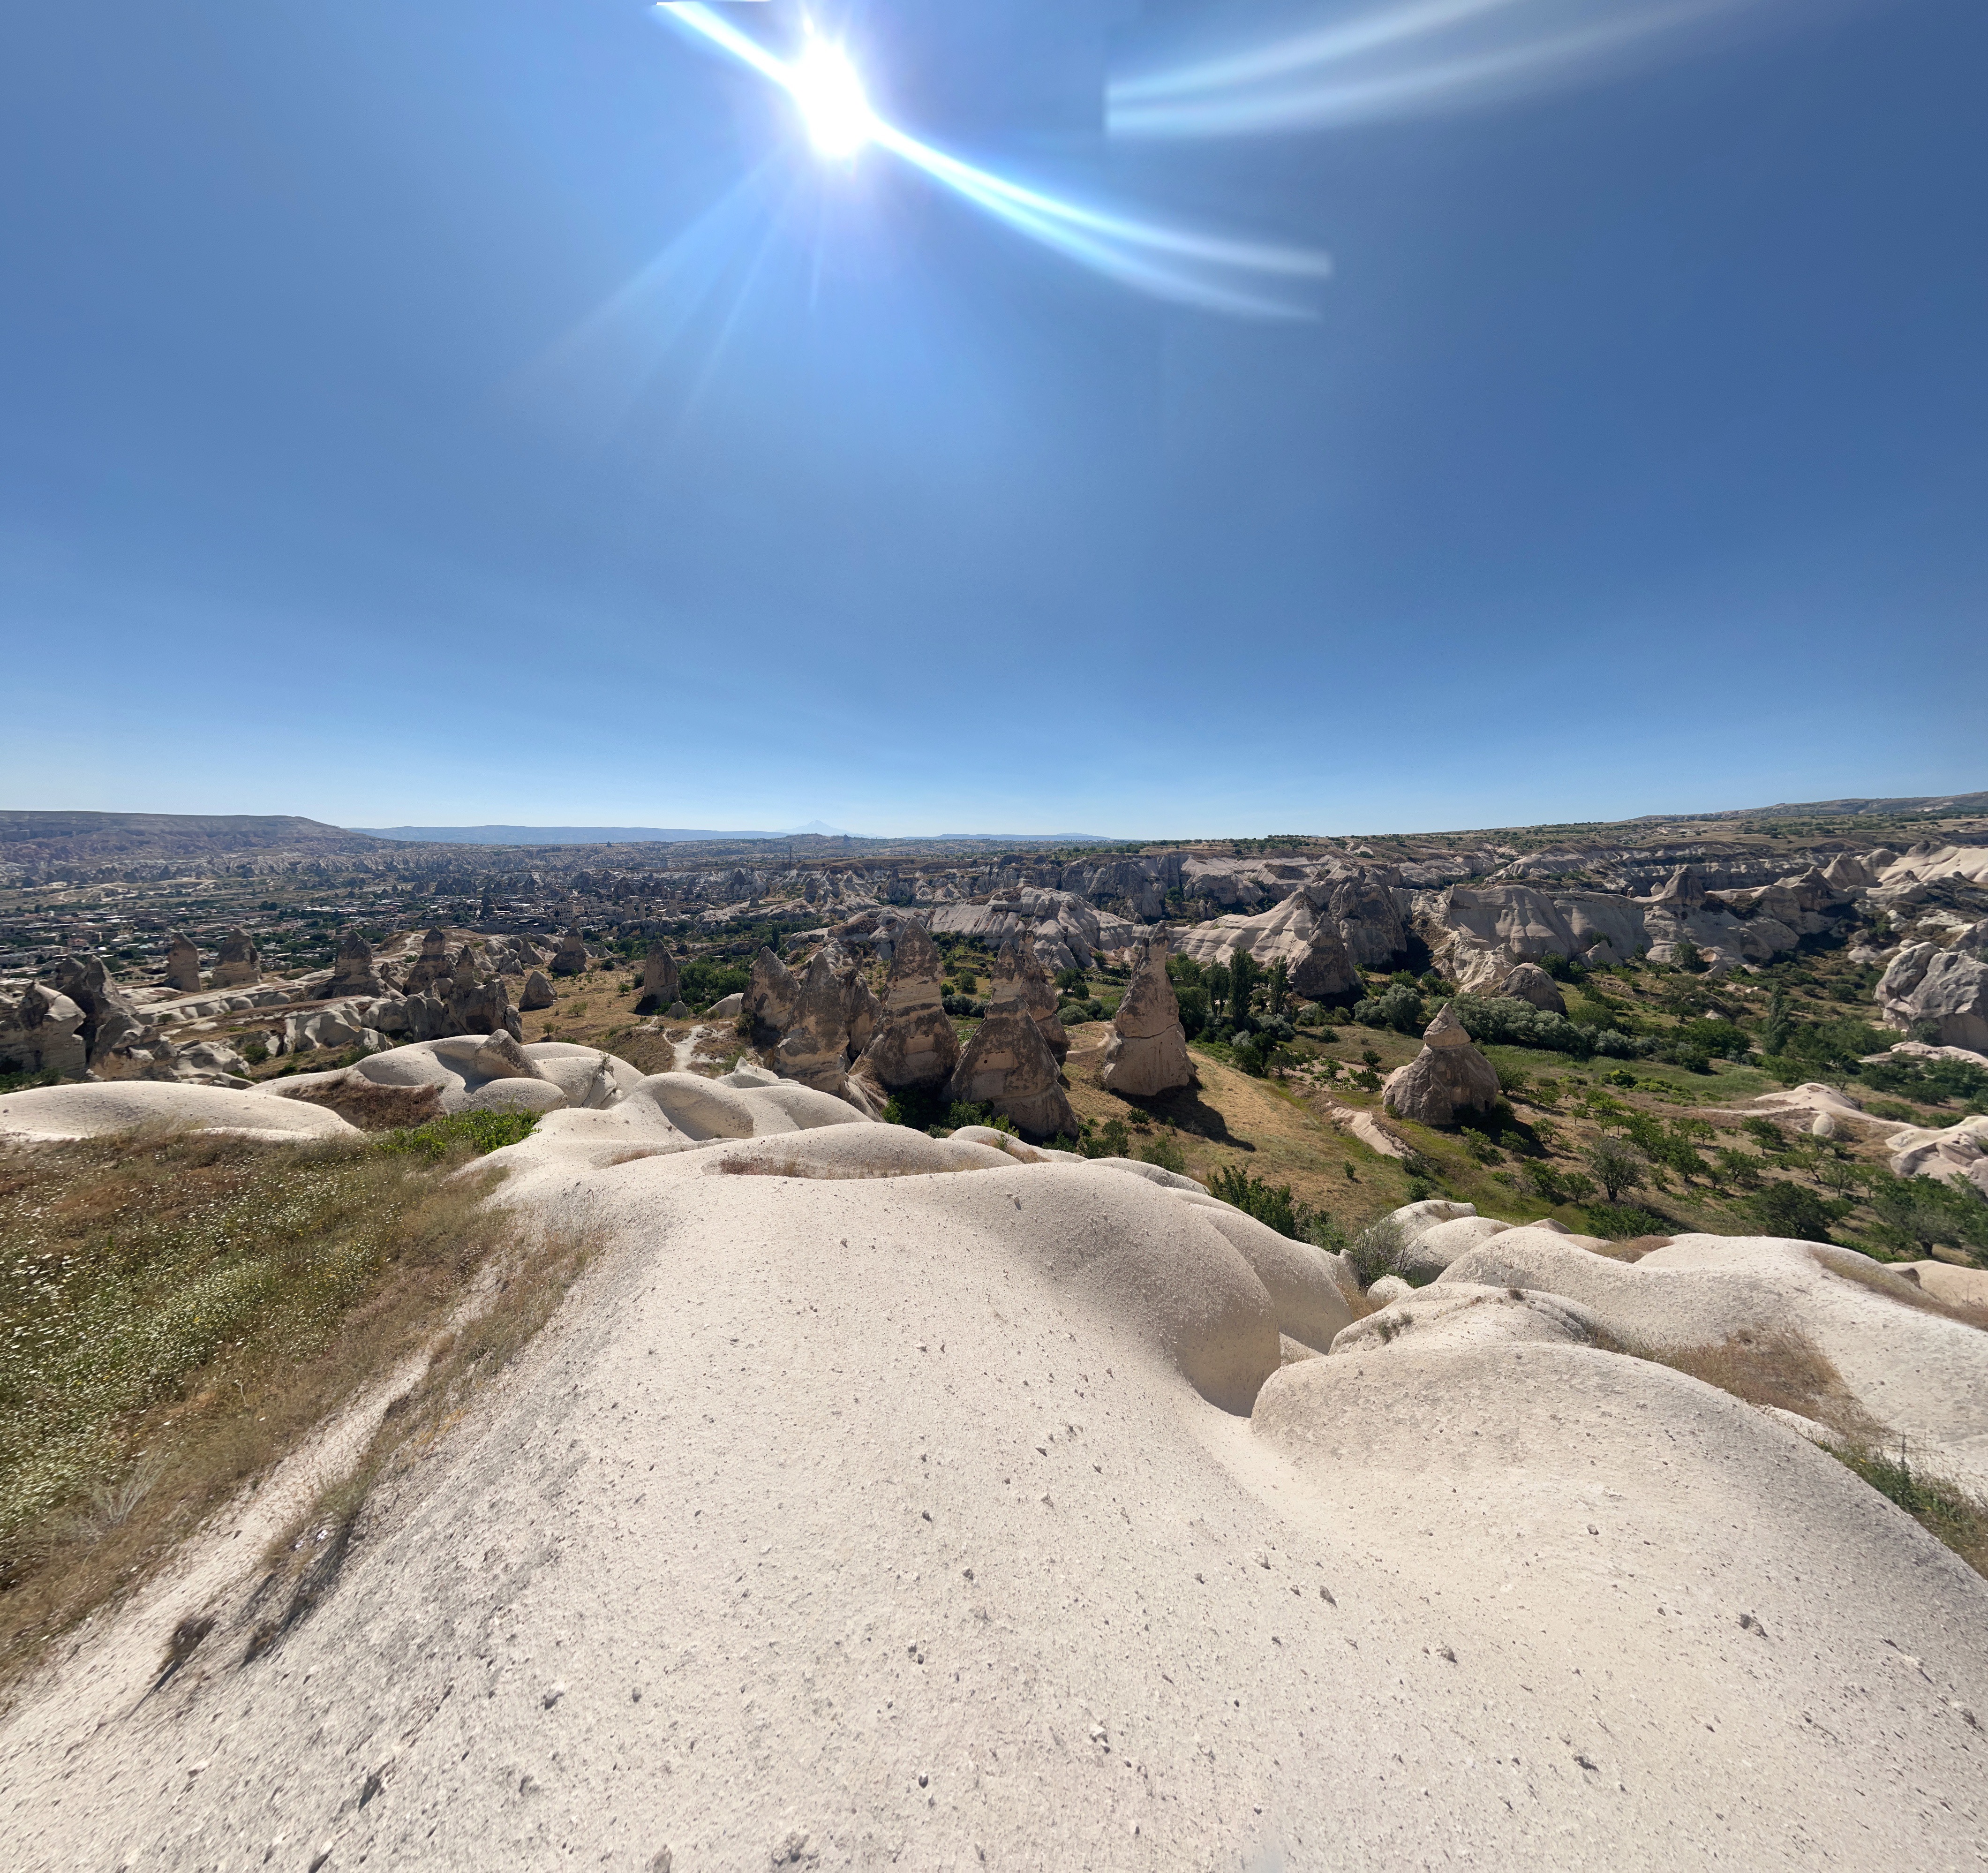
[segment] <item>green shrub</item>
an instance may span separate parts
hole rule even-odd
[[[1222,1167],[1210,1177],[1206,1185],[1211,1195],[1240,1209],[1292,1240],[1309,1241],[1320,1220],[1319,1214],[1295,1199],[1289,1185],[1273,1185],[1253,1176],[1246,1167]]]
[[[1628,1036],[1605,1023],[1621,1018],[1612,1009],[1601,1010],[1593,1019],[1573,1019],[1538,1009],[1516,998],[1458,996],[1450,1004],[1459,1020],[1478,1045],[1502,1044],[1554,1052],[1584,1060],[1595,1053],[1630,1058],[1642,1050]]]
[[[1503,1162],[1503,1155],[1489,1138],[1481,1131],[1466,1128],[1462,1130],[1462,1137],[1466,1149],[1473,1159],[1481,1165],[1499,1164]]]
[[[924,1131],[941,1124],[948,1110],[942,1090],[934,1087],[914,1087],[898,1090],[887,1100],[882,1116],[884,1122]]]
[[[1124,1158],[1130,1155],[1130,1134],[1124,1119],[1115,1116],[1094,1130],[1087,1129],[1079,1148],[1085,1158]]]
[[[1184,1151],[1176,1139],[1170,1134],[1161,1132],[1140,1146],[1134,1155],[1138,1159],[1175,1174],[1186,1175],[1188,1165]]]
[[[1640,1206],[1601,1203],[1587,1205],[1586,1212],[1595,1234],[1611,1240],[1628,1239],[1640,1236],[1669,1234],[1672,1227],[1668,1219],[1657,1212]]]
[[[1857,1077],[1876,1090],[1919,1098],[1929,1104],[1943,1104],[1949,1100],[1969,1102],[1988,1099],[1988,1071],[1969,1063],[1943,1059],[1928,1060],[1888,1054],[1885,1057],[1856,1066]]]
[[[1278,1056],[1281,1045],[1276,1031],[1267,1028],[1258,1029],[1237,1039],[1234,1050],[1237,1063],[1246,1073],[1255,1077],[1263,1077]]]
[[[1896,1123],[1916,1125],[1921,1122],[1921,1114],[1913,1107],[1894,1100],[1871,1100],[1865,1108],[1872,1117]]]
[[[942,1124],[946,1129],[955,1131],[968,1126],[982,1126],[1012,1134],[1017,1133],[1013,1121],[988,1104],[959,1101],[950,1104]]]
[[[380,1134],[375,1148],[387,1152],[416,1155],[434,1162],[466,1148],[480,1156],[520,1141],[530,1134],[537,1123],[537,1114],[472,1110],[428,1120],[419,1126],[402,1128]]]
[[[1176,994],[1185,1037],[1192,1041],[1207,1027],[1209,1009],[1209,999],[1205,989],[1196,983],[1176,988]]]
[[[1912,1470],[1902,1441],[1895,1460],[1882,1452],[1861,1446],[1827,1444],[1822,1446],[1959,1554],[1978,1571],[1988,1572],[1988,1503],[1945,1479]]]
[[[1875,1168],[1868,1173],[1868,1203],[1878,1218],[1880,1237],[1888,1246],[1921,1256],[1938,1246],[1966,1249],[1978,1260],[1988,1259],[1988,1203],[1966,1182],[1922,1177],[1902,1178]]]
[[[52,1068],[34,1070],[0,1073],[0,1095],[56,1085],[60,1083],[61,1075]]]
[[[1364,1290],[1387,1275],[1403,1275],[1407,1247],[1401,1226],[1385,1216],[1367,1226],[1355,1236],[1345,1249],[1357,1279]]]

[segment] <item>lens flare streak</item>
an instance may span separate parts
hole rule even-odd
[[[1017,231],[1100,273],[1151,295],[1234,316],[1276,319],[1309,318],[1309,306],[1257,287],[1259,280],[1317,281],[1330,276],[1330,259],[1315,249],[1232,239],[1156,225],[1063,201],[947,154],[874,115],[841,50],[813,40],[800,59],[784,60],[701,4],[663,2],[657,10],[742,61],[793,96],[817,150],[825,156],[847,157],[867,143],[888,150]]]
[[[1621,0],[1604,19],[1575,0],[1416,0],[1232,52],[1117,79],[1109,90],[1107,121],[1116,137],[1197,139],[1280,134],[1475,103],[1587,76],[1662,39],[1682,40],[1689,29],[1773,8],[1778,0]],[[1449,35],[1452,46],[1413,49]]]

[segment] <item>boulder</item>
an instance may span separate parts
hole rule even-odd
[[[1451,1006],[1445,1005],[1425,1031],[1425,1049],[1415,1060],[1391,1074],[1383,1087],[1383,1106],[1398,1117],[1437,1126],[1456,1124],[1459,1117],[1486,1112],[1496,1101],[1501,1088],[1495,1069],[1472,1043]]]
[[[909,922],[895,935],[890,979],[883,1001],[883,1020],[857,1063],[857,1073],[881,1093],[942,1087],[957,1066],[960,1052],[957,1036],[942,1006],[941,963],[938,948],[923,927]]]
[[[636,1007],[637,1013],[651,1014],[668,1009],[679,999],[680,974],[677,964],[662,942],[653,940],[649,945],[644,963],[641,996]]]
[[[1554,979],[1537,964],[1525,962],[1510,969],[1497,989],[1498,994],[1526,1002],[1540,1010],[1565,1016],[1567,1011],[1564,1000]]]
[[[1013,1121],[1023,1132],[1040,1137],[1077,1135],[1079,1124],[1059,1079],[1057,1065],[1033,1019],[1021,1001],[1011,999],[991,1009],[971,1040],[946,1087],[949,1100],[989,1105]]]
[[[550,965],[553,973],[560,975],[571,975],[583,973],[587,966],[588,958],[585,942],[576,921],[563,934]]]
[[[1988,1051],[1988,956],[1973,948],[1942,950],[1930,943],[1915,943],[1901,949],[1878,984],[1874,994],[1888,1026],[1909,1030],[1922,1026],[1932,1044]]]
[[[102,959],[90,952],[66,957],[57,967],[55,985],[60,995],[81,1009],[83,1016],[79,1031],[86,1048],[89,1063],[93,1066],[107,1056],[148,1040],[154,1030],[142,1019],[127,996],[111,982]]]
[[[734,1019],[744,1011],[746,1001],[744,993],[734,992],[712,1003],[705,1012],[706,1018],[721,1021]]]
[[[491,1033],[471,1059],[475,1071],[485,1080],[519,1079],[540,1080],[546,1077],[536,1064],[525,1054],[519,1042],[507,1029],[500,1028]]]
[[[307,1014],[292,1014],[286,1019],[283,1051],[289,1054],[316,1048],[343,1049],[367,1044],[367,1029],[352,1003],[346,1002]]]
[[[198,948],[184,934],[175,933],[168,947],[164,978],[167,986],[184,993],[198,993],[202,987]]]
[[[534,969],[526,976],[518,1006],[526,1011],[536,1011],[553,1006],[557,1000],[553,986],[542,971]]]
[[[230,930],[222,941],[217,965],[212,973],[212,986],[217,988],[238,987],[260,982],[261,977],[259,953],[248,933],[238,928]]]
[[[88,1046],[81,1032],[86,1018],[83,1009],[68,996],[32,983],[17,1002],[0,999],[0,1073],[54,1072],[71,1077],[80,1077],[88,1067]]]
[[[387,986],[376,969],[372,947],[357,931],[348,931],[340,942],[330,979],[319,989],[319,999],[332,999],[354,996],[378,996],[387,992]]]
[[[1165,969],[1168,946],[1164,938],[1139,945],[1131,983],[1115,1016],[1099,1082],[1107,1090],[1125,1097],[1146,1097],[1198,1083],[1188,1050],[1175,994]]]

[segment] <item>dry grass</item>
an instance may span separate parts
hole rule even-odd
[[[1915,1310],[1935,1314],[1980,1328],[1988,1328],[1988,1307],[1946,1301],[1925,1291],[1919,1283],[1892,1270],[1871,1263],[1855,1252],[1819,1245],[1811,1251],[1816,1261],[1831,1273]]]
[[[439,1086],[393,1087],[355,1078],[333,1084],[307,1089],[295,1095],[299,1100],[329,1108],[364,1131],[384,1131],[415,1127],[438,1116]]]
[[[511,1238],[510,1219],[478,1207],[487,1180],[448,1176],[469,1154],[437,1164],[354,1141],[321,1146],[268,1145],[205,1134],[136,1135],[0,1152],[0,1339],[8,1354],[0,1370],[0,1684],[16,1679],[49,1638],[134,1585],[205,1516],[297,1445],[329,1414],[420,1345]]]
[[[1831,1361],[1808,1340],[1793,1334],[1769,1334],[1743,1329],[1718,1344],[1645,1356],[1717,1387],[1751,1404],[1776,1407],[1818,1422],[1854,1441],[1864,1442],[1878,1434],[1879,1428],[1866,1416]]]
[[[1666,1236],[1646,1236],[1605,1242],[1591,1252],[1621,1263],[1633,1264],[1657,1249],[1668,1246],[1673,1239]]]

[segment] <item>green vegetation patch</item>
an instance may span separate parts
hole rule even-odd
[[[523,1141],[536,1127],[537,1114],[472,1110],[430,1119],[418,1125],[388,1131],[375,1140],[375,1148],[386,1152],[416,1155],[434,1163],[465,1153],[481,1156]]]
[[[181,1461],[185,1442],[170,1428],[184,1418],[230,1408],[253,1425],[284,1422],[312,1362],[328,1354],[361,1303],[378,1300],[383,1284],[406,1284],[480,1258],[503,1226],[475,1208],[485,1185],[439,1179],[424,1161],[365,1142],[278,1147],[196,1132],[149,1140],[143,1134],[0,1153],[0,1582],[11,1583],[47,1541],[70,1533],[65,1513],[94,1541],[126,1516],[162,1463]],[[232,1486],[241,1466],[231,1454],[212,1460],[220,1486]],[[229,1449],[253,1452],[257,1439],[236,1436]]]
[[[1887,1497],[1980,1573],[1988,1576],[1988,1503],[1946,1480],[1912,1469],[1902,1445],[1895,1459],[1865,1445],[1830,1445],[1823,1446],[1875,1489]]]

